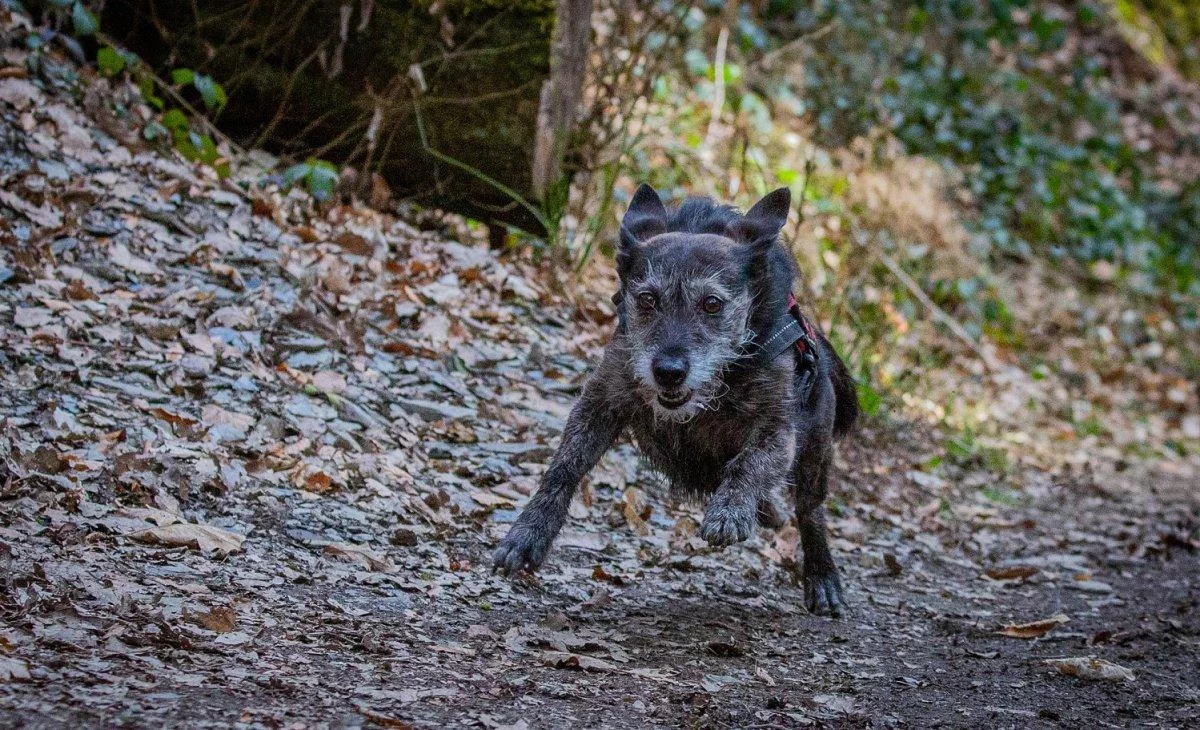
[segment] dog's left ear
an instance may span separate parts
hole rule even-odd
[[[730,226],[730,234],[734,239],[751,246],[760,253],[765,253],[774,243],[787,220],[790,208],[790,190],[784,186],[767,194],[752,207],[742,219]]]

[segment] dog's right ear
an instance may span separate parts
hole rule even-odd
[[[654,236],[665,232],[667,213],[664,205],[657,193],[649,185],[642,183],[637,189],[621,222],[619,249],[617,257],[618,271],[622,278],[633,260],[642,243]]]
[[[657,193],[649,185],[642,183],[637,189],[621,222],[621,248],[635,247],[652,237],[666,231],[666,223],[667,213],[664,205]]]

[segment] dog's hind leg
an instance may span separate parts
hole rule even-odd
[[[796,461],[796,512],[802,551],[803,580],[807,610],[815,614],[829,614],[837,618],[846,612],[840,580],[828,543],[823,504],[828,488],[828,476],[832,459],[831,449],[821,449],[817,453],[809,452]]]

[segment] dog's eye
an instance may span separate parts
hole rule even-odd
[[[647,292],[642,292],[637,295],[637,302],[639,307],[644,310],[651,310],[655,308],[657,304],[657,298],[653,293]]]
[[[721,299],[715,296],[708,296],[703,300],[702,305],[703,311],[709,314],[716,314],[722,311],[724,303]]]

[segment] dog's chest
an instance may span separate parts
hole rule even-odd
[[[650,415],[634,419],[630,426],[638,447],[655,467],[669,477],[674,488],[693,493],[706,493],[716,489],[719,485],[725,465],[736,456],[747,439],[747,424],[736,420],[723,418],[718,414],[705,413],[686,423],[658,422]]]

